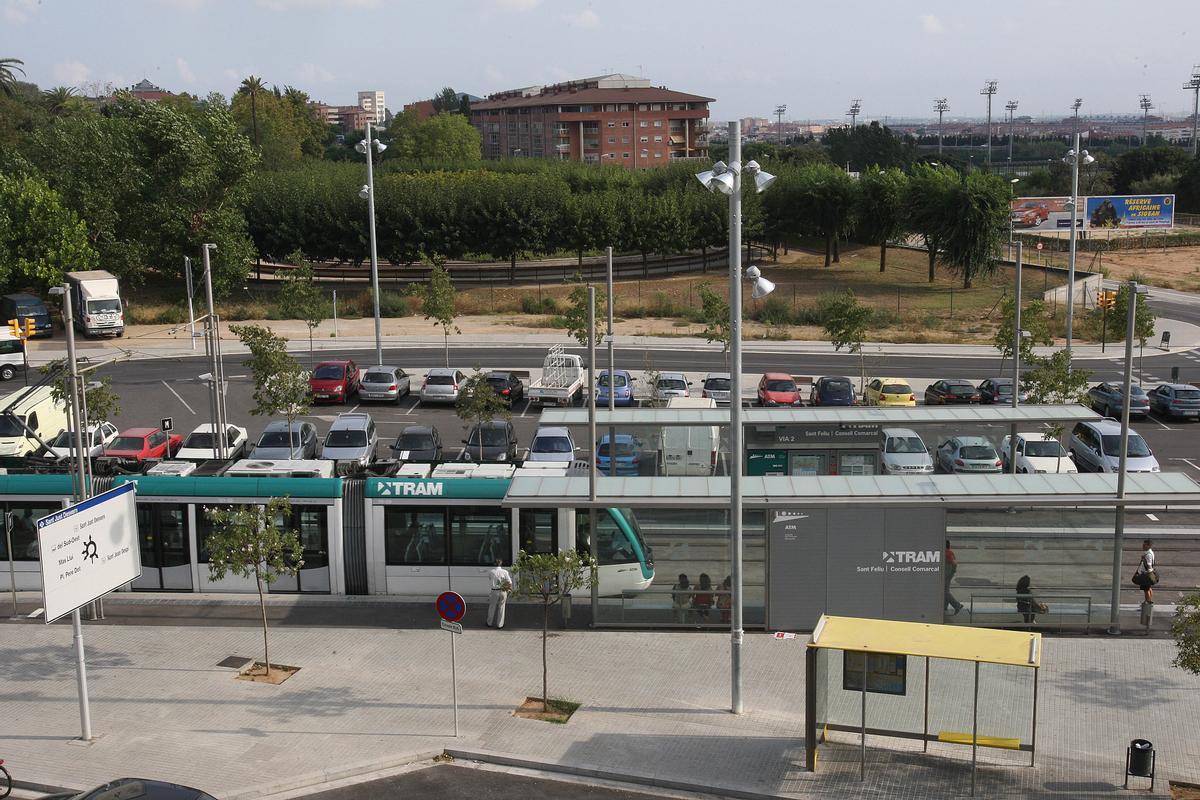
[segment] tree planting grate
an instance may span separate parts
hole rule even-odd
[[[240,670],[253,660],[250,658],[233,655],[227,657],[218,663],[217,666],[230,668]]]

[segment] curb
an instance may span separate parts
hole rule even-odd
[[[445,754],[459,760],[472,760],[499,766],[514,767],[545,772],[592,778],[644,787],[664,789],[711,797],[736,798],[740,800],[784,800],[787,796],[707,784],[699,784],[631,773],[621,773],[596,767],[580,766],[543,762],[527,758],[489,751],[473,751],[447,747]]]
[[[12,779],[12,788],[28,791],[36,792],[42,794],[77,793],[81,790],[27,781]]]
[[[247,800],[300,789],[319,791],[319,787],[324,784],[343,780],[370,773],[392,769],[423,761],[429,761],[442,754],[442,751],[430,750],[410,754],[393,759],[359,763],[354,766],[323,770],[306,775],[282,780],[234,793],[222,795],[222,800]]]

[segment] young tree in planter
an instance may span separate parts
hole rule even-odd
[[[1030,337],[1021,337],[1020,356],[1022,365],[1034,366],[1033,347],[1038,346],[1049,346],[1054,342],[1049,322],[1045,314],[1044,300],[1035,299],[1023,303],[1021,315],[1021,329],[1030,332]],[[1014,328],[1014,300],[1010,297],[1003,302],[1000,324],[993,338],[993,345],[1000,353],[1002,357],[1000,372],[1005,370],[1004,362],[1013,357]]]
[[[1193,674],[1200,675],[1200,592],[1193,592],[1184,596],[1179,603],[1171,629],[1172,635],[1176,642],[1177,652],[1172,664]]]
[[[562,315],[567,333],[584,347],[588,346],[588,325],[589,317],[587,284],[579,272],[571,280],[572,287],[568,295],[568,303]],[[595,294],[595,316],[598,321],[606,318],[607,310],[607,293],[598,287]],[[600,346],[605,339],[598,322],[596,333],[596,346]]]
[[[254,406],[249,412],[254,415],[272,417],[283,415],[287,419],[290,447],[295,448],[297,437],[291,432],[297,418],[308,413],[311,404],[310,375],[286,350],[287,340],[264,327],[256,325],[236,325],[229,328],[250,351],[250,356],[242,363],[252,371],[255,388],[253,392]]]
[[[454,302],[454,288],[449,272],[441,265],[432,267],[429,283],[423,289],[422,311],[426,320],[431,320],[443,329],[444,339],[445,367],[449,368],[448,339],[452,330],[455,334],[462,333],[454,321],[457,315]]]
[[[507,419],[511,416],[511,406],[497,392],[487,380],[487,375],[477,367],[464,381],[460,386],[456,410],[457,416],[465,422],[472,422],[480,426],[499,417]],[[483,461],[483,451],[484,441],[481,429],[479,439],[479,460]]]
[[[731,340],[731,319],[729,303],[724,297],[711,289],[707,283],[701,283],[698,288],[702,306],[701,309],[705,327],[703,334],[708,342],[721,344],[727,367],[728,368],[728,356]]]
[[[824,330],[837,351],[844,347],[851,353],[858,353],[860,357],[860,393],[865,385],[865,354],[862,347],[866,332],[872,317],[872,309],[859,303],[851,290],[838,293],[828,300],[825,306]]]
[[[320,288],[315,282],[315,276],[311,264],[299,250],[286,257],[288,262],[294,264],[295,268],[286,273],[282,281],[279,296],[280,311],[285,317],[304,321],[308,329],[310,348],[310,368],[313,362],[313,330],[323,322],[327,307],[326,301]]]
[[[268,624],[265,602],[264,588],[282,575],[296,576],[303,565],[303,548],[297,531],[286,526],[291,517],[291,505],[288,497],[274,497],[265,505],[250,505],[226,509],[210,508],[205,511],[212,528],[208,541],[210,578],[220,580],[228,573],[255,580],[260,602],[264,645],[264,675],[270,676]]]
[[[1021,376],[1020,389],[1026,391],[1029,404],[1087,404],[1087,393],[1091,372],[1077,367],[1070,369],[1070,359],[1066,350],[1060,350],[1047,357],[1029,356],[1030,369]],[[1045,439],[1060,438],[1064,431],[1064,425],[1060,423],[1047,428]]]
[[[543,673],[543,712],[549,712],[547,643],[548,637],[548,623],[551,607],[563,602],[564,598],[578,591],[589,589],[596,578],[596,564],[588,553],[579,553],[575,548],[548,554],[531,554],[521,551],[513,570],[514,596],[522,598],[535,598],[541,603],[543,612],[542,649]]]

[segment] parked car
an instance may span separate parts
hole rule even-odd
[[[460,388],[466,377],[461,370],[453,368],[432,368],[426,373],[420,392],[420,401],[422,405],[430,403],[447,403],[454,404],[458,402]]]
[[[683,373],[675,372],[660,372],[654,388],[656,399],[663,402],[675,397],[690,397],[689,388],[691,384]]]
[[[1153,410],[1163,416],[1195,419],[1200,418],[1200,388],[1187,384],[1162,384],[1149,393],[1149,399]]]
[[[183,436],[176,434],[169,434],[156,427],[139,427],[125,430],[115,437],[105,446],[102,456],[116,458],[125,463],[140,464],[151,459],[165,459],[173,457],[181,447]]]
[[[964,404],[977,403],[981,400],[977,390],[970,382],[960,379],[943,379],[935,382],[926,388],[924,400],[926,405]]]
[[[257,460],[308,460],[317,458],[317,429],[313,423],[305,421],[296,421],[291,423],[289,436],[289,422],[280,420],[269,422],[252,450],[251,456]]]
[[[524,399],[525,395],[525,385],[514,373],[505,371],[492,371],[487,376],[486,380],[496,393],[510,405],[519,400]]]
[[[1088,390],[1088,404],[1096,411],[1108,417],[1119,418],[1123,412],[1124,396],[1123,385],[1113,382],[1103,382]],[[1150,400],[1141,386],[1133,385],[1130,392],[1130,417],[1146,417],[1150,410]]]
[[[1017,433],[1016,440],[1016,465],[1018,474],[1058,474],[1077,473],[1078,469],[1068,452],[1056,438],[1046,438],[1042,432]],[[1010,472],[1011,436],[1004,436],[1001,448],[1001,458],[1005,472]]]
[[[719,405],[728,405],[730,401],[731,377],[728,372],[713,372],[706,375],[703,381],[702,397],[712,399]]]
[[[12,335],[7,327],[0,329],[0,380],[6,381],[11,380],[20,372],[25,372],[25,345],[24,341]]]
[[[200,790],[177,784],[142,778],[121,778],[81,792],[71,791],[42,795],[39,800],[216,800],[212,796]]]
[[[1120,445],[1121,423],[1111,419],[1093,421],[1081,421],[1074,426],[1069,443],[1069,451],[1079,472],[1092,472],[1115,473],[1120,469]],[[1144,439],[1131,429],[1128,436],[1127,472],[1160,472],[1160,466]]]
[[[634,405],[633,384],[634,380],[631,374],[626,370],[617,369],[612,372],[611,389],[613,393],[613,405],[621,407]],[[602,370],[597,377],[597,387],[596,402],[597,406],[607,407],[609,400],[610,383],[608,370]]]
[[[571,463],[575,458],[576,446],[567,427],[539,427],[535,434],[526,460],[531,461]]]
[[[848,378],[839,376],[835,377],[824,376],[817,379],[813,384],[810,391],[810,406],[848,406],[857,405],[858,402],[852,381]]]
[[[611,459],[615,459],[615,469],[616,475],[626,477],[640,475],[641,461],[638,443],[634,436],[629,434],[618,434],[614,437],[612,446],[608,434],[601,436],[595,456],[595,466],[598,475],[609,476],[611,469]]]
[[[393,458],[408,462],[429,463],[441,461],[443,457],[443,450],[442,441],[438,430],[435,426],[421,425],[409,425],[402,429],[396,439],[389,447]]]
[[[213,433],[214,427],[210,422],[199,426],[183,440],[180,448],[174,457],[179,460],[202,461],[219,457]],[[226,455],[229,459],[242,457],[248,445],[248,434],[245,428],[234,425],[226,425]]]
[[[1005,377],[987,378],[980,383],[977,389],[981,404],[991,404],[1012,405],[1013,379]],[[1023,404],[1027,402],[1028,398],[1027,392],[1019,390],[1017,396],[1018,404]]]
[[[390,366],[375,366],[364,369],[358,391],[358,398],[363,401],[387,401],[396,402],[410,394],[411,382],[410,376],[401,368]]]
[[[462,461],[489,462],[512,462],[516,459],[517,445],[516,432],[511,422],[504,420],[494,420],[489,422],[478,423],[472,427],[467,437],[462,442],[464,446],[461,456]]]
[[[86,435],[84,444],[88,457],[94,457],[100,455],[107,444],[118,435],[118,430],[112,423],[102,422],[90,426]],[[53,457],[64,458],[71,458],[74,454],[76,436],[73,431],[64,430],[50,442],[50,453]]]
[[[333,360],[320,362],[313,370],[310,379],[310,388],[314,402],[344,403],[359,389],[360,375],[357,365],[351,360]]]
[[[870,406],[897,407],[916,407],[915,395],[911,386],[908,382],[900,378],[884,378],[875,378],[869,381],[863,395],[864,404]]]
[[[321,454],[322,459],[336,461],[352,461],[362,466],[367,466],[375,460],[378,441],[378,436],[375,424],[369,414],[358,412],[346,412],[338,415],[326,435]]]
[[[994,448],[988,440],[979,436],[957,436],[949,439],[937,448],[937,467],[948,473],[1001,473],[1003,464]]]
[[[902,428],[885,428],[880,431],[881,447],[881,473],[896,475],[927,474],[934,472],[933,460],[926,445],[914,430]]]
[[[8,321],[30,319],[34,321],[35,338],[49,337],[53,336],[53,326],[50,312],[43,300],[35,295],[27,293],[14,293],[0,297],[0,324],[7,326]]]
[[[777,372],[768,372],[763,375],[758,385],[757,394],[757,399],[760,406],[772,407],[779,406],[799,406],[803,404],[798,387],[790,374]]]

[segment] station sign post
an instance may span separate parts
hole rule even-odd
[[[464,598],[456,592],[446,591],[439,595],[434,605],[440,617],[440,627],[451,634],[451,656],[452,696],[454,720],[454,737],[459,737],[459,720],[457,696],[456,662],[455,649],[455,637],[463,632],[461,622],[466,612],[466,604]]]

